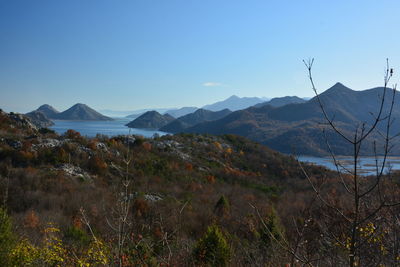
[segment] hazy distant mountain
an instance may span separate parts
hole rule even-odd
[[[31,121],[33,124],[39,128],[46,128],[50,126],[54,125],[54,124],[43,112],[36,110],[25,114]]]
[[[106,116],[113,117],[125,117],[131,114],[133,114],[133,111],[124,111],[114,110],[106,109],[102,109],[97,112],[99,112],[104,115]]]
[[[265,102],[254,105],[254,107],[261,107],[265,105],[269,105],[275,107],[280,107],[289,104],[299,103],[303,103],[307,101],[306,100],[298,97],[296,96],[286,96],[284,97],[277,97]]]
[[[162,127],[172,121],[176,119],[172,117],[173,116],[167,114],[163,115],[159,113],[156,111],[148,111],[143,114],[134,120],[125,125],[131,128],[148,129],[158,129]]]
[[[39,111],[43,113],[47,118],[52,119],[56,118],[56,116],[60,113],[56,109],[51,106],[47,104],[45,104],[41,106],[35,111]]]
[[[182,131],[187,128],[203,122],[217,120],[222,118],[231,113],[230,109],[226,109],[219,111],[215,112],[203,109],[198,109],[193,113],[182,116],[159,129],[162,131],[172,133],[177,133]]]
[[[312,154],[316,155],[327,154],[327,148],[322,132],[320,122],[324,122],[322,113],[315,97],[305,103],[291,104],[275,108],[269,105],[258,108],[254,107],[234,112],[219,120],[201,123],[186,129],[185,132],[194,132],[216,134],[238,134],[267,145],[276,150],[287,153]],[[363,122],[371,125],[375,117],[368,112],[378,113],[380,96],[382,96],[383,88],[375,88],[363,91],[354,91],[340,83],[338,83],[319,95],[330,118],[334,118],[335,123],[351,137],[354,133],[355,128]],[[338,136],[329,131],[327,133],[335,153],[343,155],[350,154],[352,149]],[[395,105],[392,116],[396,121],[400,121],[400,98],[396,96]],[[361,153],[371,155],[373,151],[372,140],[368,139]],[[392,90],[387,90],[386,102],[389,106]],[[393,132],[399,132],[400,124],[396,123],[392,127]],[[394,153],[399,154],[400,150],[398,146],[393,149]],[[377,126],[383,130],[385,125],[382,123]]]
[[[126,118],[130,118],[134,119],[140,116],[149,111],[157,111],[158,113],[163,114],[172,109],[170,108],[150,108],[148,109],[143,109],[135,110],[130,113],[130,115],[126,116]]]
[[[174,118],[178,118],[194,112],[199,109],[196,107],[181,107],[183,108],[176,109],[172,109],[165,112],[164,114],[168,114],[174,117]]]
[[[213,111],[217,111],[225,109],[230,109],[228,110],[234,111],[244,109],[249,107],[266,101],[266,99],[264,99],[256,97],[240,97],[233,95],[225,100],[217,102],[213,104],[203,106],[202,108],[208,110]]]
[[[114,119],[105,116],[84,104],[79,103],[77,104],[76,104],[70,108],[56,115],[55,119],[64,120],[69,120],[98,121],[109,121]]]

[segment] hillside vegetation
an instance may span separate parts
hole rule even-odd
[[[111,263],[123,254],[129,264],[157,265],[167,261],[173,265],[191,265],[197,259],[193,253],[197,243],[209,226],[216,225],[229,244],[230,262],[247,262],[245,254],[247,249],[254,250],[254,257],[262,257],[263,251],[258,244],[263,242],[260,235],[261,225],[251,205],[257,206],[266,216],[287,190],[301,190],[303,177],[295,159],[283,155],[243,138],[231,135],[221,136],[183,134],[147,139],[137,136],[124,136],[109,138],[102,136],[90,139],[84,138],[77,132],[70,130],[61,136],[47,129],[39,130],[24,119],[17,121],[12,115],[2,112],[0,116],[0,152],[1,196],[12,219],[16,246],[32,246],[38,248],[45,245],[46,236],[43,231],[51,224],[58,229],[56,234],[66,252],[65,259],[75,264],[75,260],[69,253],[74,253],[80,258],[85,258],[94,241],[91,230],[107,252],[107,262]],[[118,222],[116,211],[122,198],[129,202],[127,237],[123,252],[118,251],[115,230],[109,224]],[[324,175],[326,169],[310,166],[310,171],[318,175]],[[83,212],[90,222],[90,228],[83,223]],[[122,186],[126,179],[130,180],[129,189]],[[127,156],[131,161],[126,164]]]

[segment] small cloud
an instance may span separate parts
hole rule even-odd
[[[208,87],[217,87],[226,86],[222,83],[216,82],[206,82],[202,84],[203,86]]]

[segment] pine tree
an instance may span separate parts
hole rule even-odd
[[[195,246],[193,253],[195,261],[198,264],[208,266],[227,266],[230,258],[230,249],[228,244],[223,234],[216,224],[208,227],[206,234],[199,240]]]
[[[261,232],[261,236],[262,246],[269,247],[267,248],[271,247],[274,242],[281,240],[283,234],[283,230],[278,216],[274,208],[272,208],[265,221],[265,224]]]

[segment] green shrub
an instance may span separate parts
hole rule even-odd
[[[262,246],[267,247],[271,247],[271,245],[277,241],[279,241],[282,239],[283,231],[279,218],[274,208],[272,208],[265,221],[265,228],[264,226],[261,232],[261,238]]]
[[[64,234],[64,239],[68,242],[79,247],[84,247],[88,246],[91,240],[90,236],[84,231],[78,227],[72,226],[68,228],[67,229]]]
[[[227,266],[230,258],[230,249],[226,239],[220,229],[215,225],[211,225],[213,226],[208,227],[206,234],[198,241],[194,248],[193,253],[195,262],[200,265],[213,266]]]
[[[2,266],[7,266],[7,265],[9,258],[10,252],[12,249],[15,241],[14,236],[12,230],[12,223],[10,218],[7,213],[5,208],[1,207],[0,208],[0,263],[5,264]]]
[[[222,195],[216,204],[214,208],[214,212],[217,216],[222,217],[226,216],[228,215],[230,211],[230,207],[229,200],[223,195]]]

